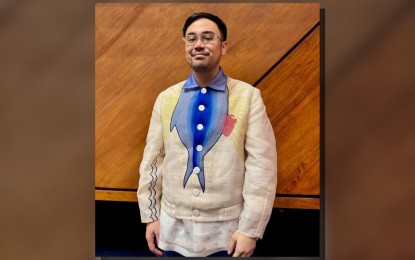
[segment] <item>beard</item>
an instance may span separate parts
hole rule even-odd
[[[214,65],[207,63],[209,62],[204,62],[196,61],[198,62],[191,61],[189,64],[193,71],[194,70],[196,72],[200,72],[198,73],[209,71],[215,67]]]

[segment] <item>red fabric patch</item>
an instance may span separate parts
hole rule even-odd
[[[232,115],[227,115],[225,121],[222,131],[222,132],[227,138],[230,135],[233,129],[235,124],[236,124],[237,119]]]

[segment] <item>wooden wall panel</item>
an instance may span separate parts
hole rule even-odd
[[[119,37],[125,32],[140,13],[144,10],[143,6],[134,4],[127,4],[123,5],[113,4],[102,5],[98,4],[100,7],[95,9],[95,14],[96,18],[95,23],[96,55],[96,60],[98,60],[104,52],[106,52]]]
[[[289,198],[285,197],[276,197],[276,198],[274,202],[274,207],[279,208],[287,208],[308,209],[320,209],[320,199],[318,198],[307,198],[293,197]]]
[[[173,4],[96,4],[96,189],[115,189],[129,191],[136,190],[138,183],[138,169],[145,143],[152,107],[159,92],[172,85],[187,78],[190,72],[184,56],[184,45],[181,39],[181,29],[187,16],[196,11],[205,11],[215,13],[225,21],[228,27],[228,53],[222,60],[222,66],[226,74],[252,84],[258,80],[302,38],[314,26],[319,22],[319,4],[183,4],[175,3]]]
[[[320,31],[317,27],[292,53],[261,82],[258,86],[262,93],[269,117],[273,126],[277,141],[278,159],[278,178],[277,193],[284,194],[318,195],[320,191],[320,101],[320,79],[319,75],[320,67]]]

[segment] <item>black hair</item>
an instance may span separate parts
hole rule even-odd
[[[227,35],[227,29],[226,25],[219,17],[209,13],[201,12],[199,13],[194,13],[190,16],[186,20],[182,30],[183,32],[183,37],[185,37],[185,34],[188,27],[194,22],[199,19],[204,18],[208,19],[214,22],[218,27],[222,35],[221,36],[223,41],[226,41]]]

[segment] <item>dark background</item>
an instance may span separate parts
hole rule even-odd
[[[274,208],[272,213],[271,218],[264,235],[263,239],[258,241],[254,256],[260,257],[285,256],[300,256],[304,257],[313,256],[318,257],[320,254],[320,210],[288,209],[278,209]],[[104,260],[114,256],[147,257],[155,256],[148,249],[146,240],[144,236],[145,232],[145,224],[140,223],[139,214],[139,210],[136,203],[132,202],[122,202],[96,201],[96,256],[101,256]]]
[[[62,2],[46,0],[32,1],[3,0],[0,5],[0,186],[0,259],[93,259],[95,254],[94,149],[94,2],[79,0]],[[415,106],[414,40],[415,2],[410,0],[319,1],[325,10],[326,35],[325,40],[325,138],[325,200],[325,250],[327,259],[415,259],[413,245],[415,230],[414,184]]]

